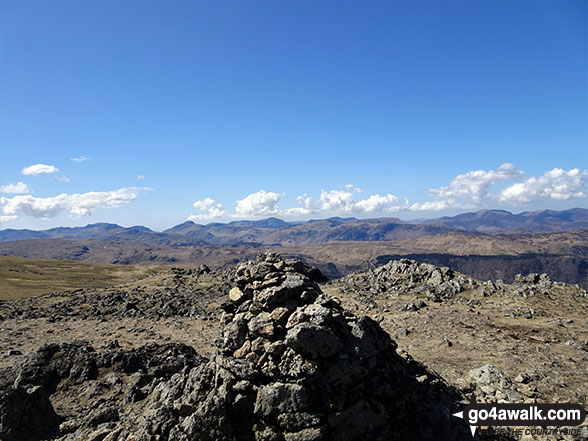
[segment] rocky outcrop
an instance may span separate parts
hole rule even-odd
[[[460,293],[470,290],[476,290],[484,296],[489,296],[511,292],[525,298],[539,294],[548,295],[553,292],[564,291],[569,288],[574,288],[577,296],[586,298],[588,294],[577,285],[572,286],[559,282],[553,282],[547,274],[530,273],[526,275],[516,274],[512,286],[506,284],[500,279],[496,280],[480,281],[456,272],[447,267],[437,267],[433,265],[408,259],[391,260],[386,264],[365,272],[355,273],[333,281],[329,282],[346,292],[352,292],[364,303],[368,305],[377,305],[378,298],[385,295],[390,296],[408,295],[417,298],[435,302],[449,301],[458,298]],[[417,302],[406,304],[404,310],[414,311],[420,309]],[[521,316],[529,315],[522,312]]]
[[[468,289],[479,288],[486,292],[488,287],[480,284],[474,279],[455,272],[447,267],[440,267],[408,259],[392,260],[386,264],[366,272],[353,274],[342,278],[334,282],[340,286],[345,286],[347,290],[356,290],[360,292],[368,292],[374,296],[385,294],[391,295],[410,294],[428,299],[437,302],[453,298],[459,293]]]
[[[51,439],[73,440],[102,439],[118,424],[129,426],[143,417],[133,405],[146,399],[156,386],[186,368],[194,367],[206,360],[197,355],[191,347],[182,344],[148,345],[129,350],[123,350],[115,343],[97,351],[85,342],[77,341],[69,344],[52,344],[41,347],[36,353],[29,357],[13,372],[3,371],[3,386],[0,390],[0,440],[5,441],[31,441]],[[67,396],[71,407],[58,409],[50,402],[58,396]],[[99,438],[101,432],[104,436]]]

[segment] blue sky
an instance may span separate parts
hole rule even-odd
[[[0,2],[0,191],[0,228],[47,228],[59,225],[73,226],[102,221],[164,229],[190,218],[200,223],[273,216],[292,220],[334,216],[424,218],[486,208],[502,208],[517,212],[545,208],[588,207],[587,3],[583,1],[423,2],[50,2]]]

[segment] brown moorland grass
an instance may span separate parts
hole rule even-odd
[[[57,291],[85,288],[97,288],[128,283],[156,273],[159,268],[152,266],[136,266],[81,262],[65,260],[36,259],[6,256],[0,256],[0,300],[29,297]]]

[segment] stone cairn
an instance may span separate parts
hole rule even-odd
[[[322,279],[320,271],[295,260],[285,260],[271,252],[240,266],[237,271],[236,286],[229,291],[230,300],[222,305],[221,336],[216,342],[217,350],[209,362],[174,376],[154,389],[151,405],[138,429],[127,439],[225,441],[318,441],[469,440],[472,436],[462,420],[450,415],[459,410],[456,404],[461,398],[439,378],[417,363],[397,355],[395,342],[369,317],[358,318],[342,308],[338,300],[324,296],[316,282]]]

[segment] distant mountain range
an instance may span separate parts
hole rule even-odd
[[[123,227],[115,224],[99,223],[73,228],[62,227],[39,231],[7,229],[0,230],[0,242],[4,242],[28,239],[53,239],[58,238],[115,241],[125,240],[151,245],[182,246],[211,245],[235,245],[239,244],[297,246],[346,241],[387,241],[416,238],[453,232],[477,234],[514,234],[560,232],[575,229],[588,229],[588,209],[575,208],[562,211],[545,210],[515,214],[501,210],[484,210],[431,220],[405,222],[395,218],[362,219],[333,217],[328,219],[299,222],[288,222],[275,218],[252,221],[240,221],[202,225],[188,221],[161,232],[155,232],[143,226]]]
[[[563,211],[543,210],[515,214],[502,210],[482,210],[475,212],[464,213],[453,217],[444,217],[423,223],[457,228],[463,231],[469,231],[481,233],[492,234],[533,233],[558,232],[574,229],[588,228],[588,209],[576,208]]]

